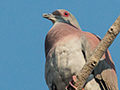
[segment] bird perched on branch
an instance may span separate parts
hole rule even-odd
[[[53,25],[53,26],[49,31],[46,36],[45,43],[46,65],[45,63],[45,74],[46,82],[50,90],[65,90],[65,87],[69,90],[69,87],[66,87],[72,79],[74,80],[73,76],[77,75],[84,65],[89,59],[89,58],[93,51],[100,41],[100,38],[95,35],[91,33],[82,31],[75,17],[69,12],[65,10],[62,9],[54,11],[52,14],[43,14],[43,17],[48,19],[52,21]],[[100,60],[99,64],[97,66],[93,71],[89,77],[86,81],[85,86],[84,84],[83,90],[118,90],[117,78],[114,63],[110,55],[109,51],[107,50]],[[73,90],[78,88],[70,84],[74,88]]]

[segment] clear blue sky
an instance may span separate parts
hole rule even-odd
[[[52,22],[42,17],[42,14],[46,12],[46,13],[50,13],[55,10],[58,9],[66,9],[72,13],[77,19],[82,29],[82,30],[91,32],[96,34],[103,38],[103,37],[109,28],[120,14],[120,0],[66,0],[58,0],[60,1],[52,0],[0,0],[0,90],[48,90],[44,77],[45,62],[44,43],[45,37],[48,31],[52,26]],[[112,57],[114,62],[115,62],[117,73],[119,85],[120,88],[120,36],[119,34],[113,43],[109,48]]]

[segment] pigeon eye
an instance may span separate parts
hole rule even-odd
[[[67,17],[69,16],[69,13],[68,12],[64,12],[64,16]]]

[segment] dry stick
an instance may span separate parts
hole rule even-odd
[[[79,73],[76,78],[76,82],[74,82],[74,84],[77,88],[77,90],[82,90],[83,87],[87,79],[92,72],[95,67],[96,67],[99,62],[100,59],[103,55],[107,49],[112,43],[117,35],[119,34],[120,30],[120,14],[119,16],[114,23],[109,29],[108,31],[101,41],[97,46],[90,57],[88,61],[87,63],[86,61],[86,63],[83,67]]]

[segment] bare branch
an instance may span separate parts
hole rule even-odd
[[[82,69],[77,76],[76,81],[75,83],[74,81],[74,85],[79,89],[77,90],[82,90],[83,87],[87,79],[92,72],[93,70],[97,65],[100,59],[103,55],[104,53],[107,49],[112,43],[118,34],[119,34],[120,30],[120,14],[119,16],[114,23],[109,29],[108,31],[101,41],[97,46],[90,57],[88,61],[88,63],[87,61],[85,65],[84,65]]]

